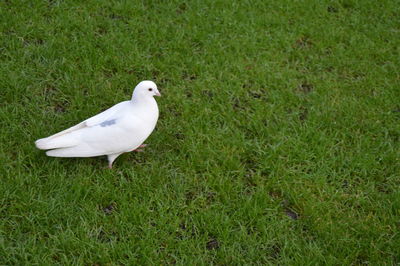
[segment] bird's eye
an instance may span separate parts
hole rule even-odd
[[[149,87],[148,91],[152,91],[154,89],[150,88]]]

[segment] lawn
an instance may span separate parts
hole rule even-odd
[[[395,0],[317,0],[231,1],[227,0],[187,1],[61,1],[53,0],[0,1],[0,196],[0,265],[130,265],[134,264],[223,265],[261,264],[298,265],[313,264],[324,265],[394,265],[400,263],[400,3]],[[159,124],[148,140],[145,152],[124,154],[117,159],[112,170],[108,170],[105,157],[64,159],[47,157],[34,147],[34,141],[71,126],[121,101],[129,99],[136,84],[145,79],[155,80],[163,96],[157,99],[160,110]]]

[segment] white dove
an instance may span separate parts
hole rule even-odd
[[[139,148],[143,148],[147,145],[143,143],[153,131],[156,125],[159,115],[158,105],[153,96],[161,96],[155,83],[151,81],[142,81],[135,87],[131,100],[119,103],[108,109],[72,127],[51,136],[37,140],[35,144],[38,149],[47,150],[46,155],[54,157],[91,157],[104,155],[108,156],[109,168],[111,168],[114,161],[117,157],[123,153],[133,151],[143,151]]]

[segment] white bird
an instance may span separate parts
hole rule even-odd
[[[72,127],[51,136],[37,140],[35,144],[38,149],[45,150],[48,156],[57,157],[92,157],[96,156],[107,155],[110,168],[117,157],[123,153],[133,151],[139,151],[147,145],[142,143],[145,141],[155,128],[159,115],[157,103],[153,96],[161,96],[155,83],[151,81],[142,81],[135,87],[131,100],[119,103],[108,109]]]

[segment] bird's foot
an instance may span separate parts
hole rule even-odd
[[[143,147],[144,148],[148,145],[146,144],[141,144],[139,147],[132,151],[139,152],[143,152],[144,151]]]

